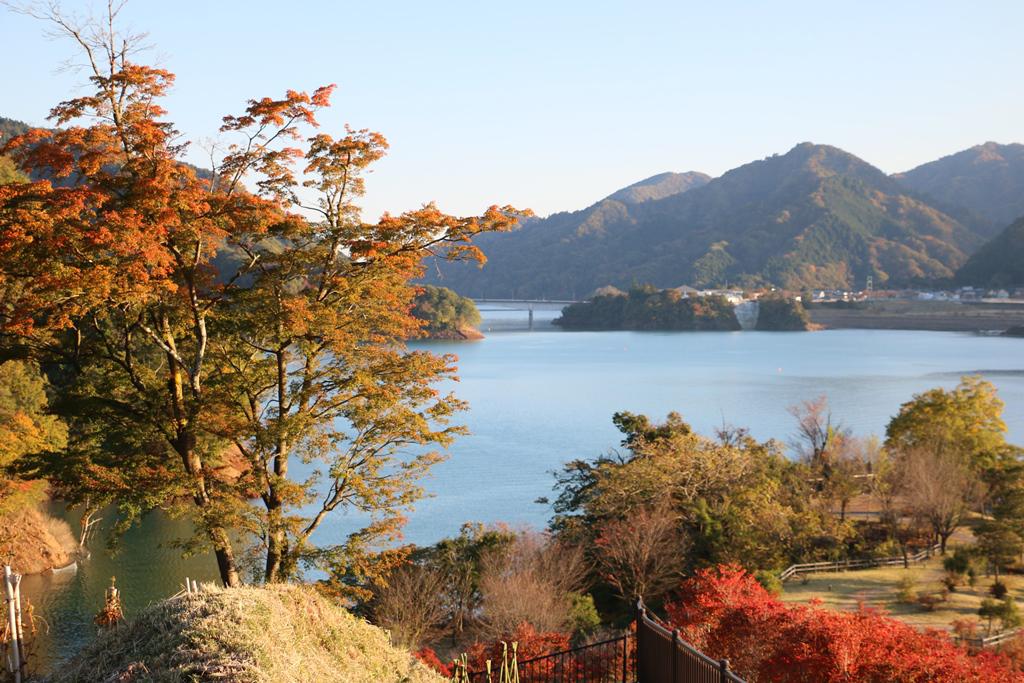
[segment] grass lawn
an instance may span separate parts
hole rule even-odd
[[[982,600],[988,596],[987,590],[994,578],[979,575],[974,589],[964,584],[951,593],[947,602],[938,604],[932,612],[916,604],[900,604],[896,602],[899,580],[908,574],[914,578],[915,584],[914,590],[920,593],[934,593],[941,590],[944,573],[941,557],[935,557],[925,563],[913,564],[909,569],[890,567],[835,573],[825,573],[793,578],[785,584],[780,599],[786,602],[807,602],[816,598],[821,600],[823,605],[832,609],[855,610],[859,604],[882,609],[892,616],[916,627],[950,629],[954,621],[964,619],[978,620],[977,611]],[[1024,576],[1006,575],[1001,577],[1019,604],[1024,594]],[[984,633],[984,622],[979,627],[980,632]],[[994,631],[999,628],[997,621],[993,626]]]

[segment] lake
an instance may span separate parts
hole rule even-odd
[[[661,418],[669,411],[678,411],[699,432],[710,434],[722,422],[749,428],[755,438],[788,440],[794,428],[786,407],[821,395],[828,396],[834,418],[858,434],[882,434],[890,417],[914,394],[936,386],[953,387],[965,374],[981,374],[999,388],[1012,441],[1024,443],[1024,340],[961,333],[843,330],[808,333],[751,332],[711,333],[563,332],[550,325],[559,307],[535,304],[532,331],[525,305],[481,304],[485,340],[477,342],[417,342],[414,347],[458,355],[461,380],[452,387],[472,407],[460,420],[472,431],[450,450],[450,459],[434,468],[425,485],[431,495],[410,512],[406,540],[424,545],[456,532],[464,521],[506,522],[516,526],[544,527],[551,509],[534,501],[551,494],[552,472],[569,459],[596,456],[618,446],[621,436],[610,423],[613,412],[627,410]],[[39,641],[40,662],[51,663],[74,652],[94,631],[91,620],[114,573],[128,612],[177,592],[185,576],[211,581],[217,577],[212,557],[183,558],[168,544],[188,523],[153,514],[123,539],[119,556],[109,556],[99,539],[93,543],[93,556],[72,573],[26,577],[23,587],[51,628]],[[339,539],[358,526],[359,518],[342,516],[330,520],[317,535],[322,540]]]

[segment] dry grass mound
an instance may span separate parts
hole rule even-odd
[[[155,604],[140,613],[129,623],[101,635],[78,656],[50,679],[51,683],[95,683],[228,681],[247,682],[306,682],[335,681],[349,683],[379,682],[437,683],[445,680],[413,660],[408,652],[391,646],[386,632],[350,614],[306,586],[275,586],[266,588],[206,589],[202,593],[175,598]]]

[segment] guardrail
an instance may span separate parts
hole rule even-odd
[[[784,570],[779,577],[780,581],[784,582],[796,575],[829,572],[836,572],[900,565],[904,564],[904,558],[900,556],[884,558],[868,558],[827,562],[795,564]],[[906,557],[908,562],[920,562],[929,558],[941,548],[939,543]]]

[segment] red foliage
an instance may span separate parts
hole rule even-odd
[[[682,585],[679,599],[666,606],[671,624],[680,630],[681,636],[710,656],[729,659],[736,673],[751,680],[780,682],[809,681],[824,683],[859,681],[870,682],[995,682],[1024,681],[1024,675],[1014,669],[1004,656],[988,652],[972,654],[956,644],[948,635],[936,631],[922,632],[873,610],[834,612],[814,606],[786,606],[762,588],[755,578],[736,565],[702,570]]]
[[[525,622],[516,627],[515,631],[489,643],[476,643],[469,648],[468,656],[470,671],[481,671],[485,669],[487,660],[491,661],[493,671],[500,669],[503,653],[502,641],[508,643],[510,656],[512,642],[518,643],[517,658],[519,663],[538,657],[556,652],[568,650],[570,646],[570,635],[558,632],[539,632],[531,625]],[[531,668],[531,673],[538,676],[542,673],[540,669]]]
[[[412,654],[418,661],[441,674],[442,676],[450,678],[452,674],[451,666],[443,664],[435,651],[430,646],[425,646]]]

